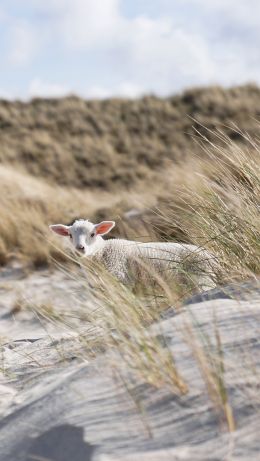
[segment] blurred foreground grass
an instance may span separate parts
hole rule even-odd
[[[237,283],[238,294],[243,289],[242,280],[259,281],[260,265],[260,223],[259,219],[260,179],[260,152],[258,143],[245,135],[245,147],[241,148],[220,132],[215,132],[216,144],[198,136],[205,153],[203,161],[194,157],[184,164],[172,167],[161,179],[157,197],[148,214],[142,217],[142,225],[157,238],[190,241],[208,249],[217,256],[219,263],[218,284]],[[165,387],[175,395],[184,396],[190,392],[190,384],[183,375],[177,352],[171,347],[160,323],[162,312],[170,307],[175,313],[182,312],[182,301],[193,293],[174,282],[170,287],[159,279],[155,290],[150,283],[148,292],[136,292],[121,284],[101,268],[81,261],[81,273],[76,275],[62,264],[59,268],[77,279],[85,294],[81,307],[65,316],[40,305],[36,313],[79,334],[88,360],[105,351],[112,370],[121,378],[131,397],[131,380],[136,380],[156,388]],[[249,350],[250,343],[243,339],[243,331],[240,337],[241,346],[237,349],[231,362],[225,351],[226,345],[223,329],[228,321],[225,316],[229,311],[218,313],[223,301],[219,301],[218,309],[208,306],[205,323],[187,308],[183,323],[174,330],[174,336],[182,338],[194,360],[193,373],[199,369],[211,406],[229,431],[234,431],[239,423],[239,414],[234,416],[232,389],[232,376],[240,375],[238,364],[243,360],[244,377],[240,379],[240,386],[246,396],[249,382],[259,383],[259,374],[253,362],[257,363],[257,357],[250,357]],[[252,384],[248,405],[258,405],[257,384]],[[122,233],[129,231],[129,219],[125,218],[120,228]],[[132,233],[138,233],[139,220],[132,225]],[[112,210],[116,203],[108,211],[110,219],[116,217]],[[83,333],[77,321],[86,326]],[[235,306],[239,313],[239,302]],[[247,307],[250,316],[250,302]]]

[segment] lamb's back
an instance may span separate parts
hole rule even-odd
[[[194,245],[169,242],[149,242],[145,243],[121,239],[111,239],[106,241],[99,255],[99,260],[103,263],[110,273],[114,275],[123,282],[128,283],[133,279],[133,276],[137,278],[142,278],[143,273],[146,272],[149,266],[154,268],[157,273],[169,275],[179,272],[201,272],[208,268],[208,262],[212,256],[205,250]]]
[[[120,272],[128,270],[129,265],[134,262],[141,260],[158,268],[160,268],[162,265],[167,266],[175,262],[177,263],[182,259],[196,252],[199,249],[193,245],[187,245],[179,243],[163,242],[146,242],[146,243],[121,239],[111,239],[106,241],[103,248],[102,259],[107,268],[113,272],[118,271]]]

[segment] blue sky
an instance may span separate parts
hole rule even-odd
[[[132,97],[152,93],[164,96],[192,86],[219,84],[227,86],[249,82],[260,82],[260,0],[38,0],[0,0],[0,97],[27,99],[36,96],[62,96],[73,92],[87,98],[119,96]]]

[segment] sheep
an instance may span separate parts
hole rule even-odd
[[[77,219],[69,225],[55,224],[49,226],[51,230],[61,236],[69,237],[74,248],[79,255],[86,257],[101,263],[112,274],[121,282],[129,285],[139,281],[142,277],[142,273],[147,272],[149,267],[154,272],[164,278],[168,279],[177,274],[187,279],[187,275],[194,281],[196,281],[196,286],[203,290],[213,288],[215,285],[212,278],[209,274],[212,270],[214,263],[214,258],[209,252],[194,245],[168,242],[152,242],[146,243],[121,239],[112,239],[104,240],[103,236],[112,230],[115,225],[115,221],[103,221],[97,224],[94,224],[88,220],[82,219]]]

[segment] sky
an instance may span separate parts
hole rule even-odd
[[[75,94],[88,98],[106,98],[116,96],[132,98],[147,94],[166,96],[191,87],[217,84],[229,86],[252,82],[260,83],[260,0],[0,0],[0,97],[10,99],[29,99],[33,97],[58,97],[69,94]]]

